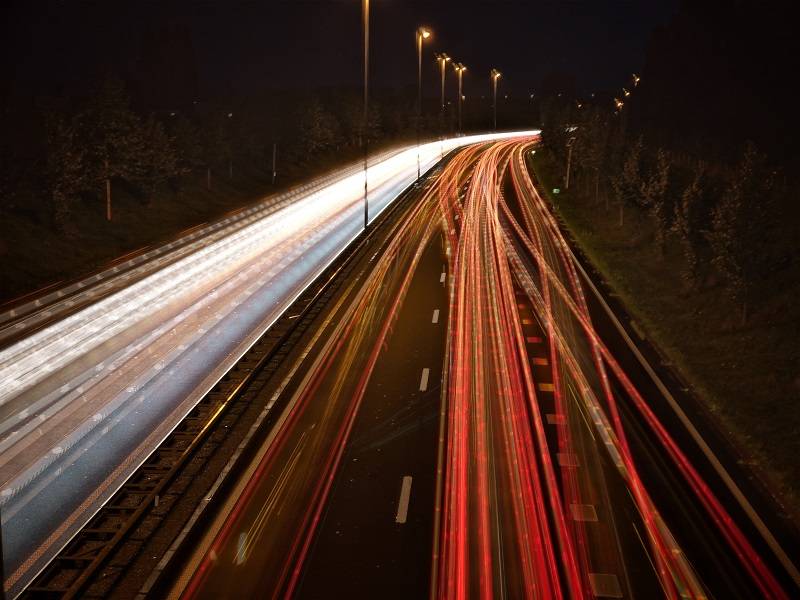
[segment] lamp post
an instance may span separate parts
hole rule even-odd
[[[418,59],[418,88],[417,111],[417,121],[416,125],[417,141],[417,163],[418,171],[417,178],[419,181],[420,175],[420,127],[422,112],[422,52],[423,40],[428,39],[431,35],[431,31],[423,27],[419,27],[416,32],[416,40]]]
[[[570,178],[571,164],[571,159],[574,145],[576,138],[575,136],[571,136],[567,144],[568,150],[567,167],[566,171],[565,186],[565,190],[569,189]]]
[[[463,100],[462,89],[463,74],[468,68],[461,63],[455,63],[454,68],[457,74],[458,86],[458,129],[459,135],[462,131],[462,98]]]
[[[494,130],[496,133],[497,127],[497,85],[498,79],[503,75],[496,69],[492,69],[490,73],[491,82],[493,87],[493,122]]]
[[[445,110],[445,81],[446,63],[451,61],[451,57],[450,57],[445,53],[443,53],[436,56],[438,64],[439,62],[441,77],[441,110],[443,114]]]
[[[368,181],[367,177],[368,163],[368,137],[367,133],[368,115],[368,77],[369,55],[369,0],[363,0],[362,5],[363,28],[364,48],[364,68],[363,113],[362,130],[364,153],[364,230],[367,231],[368,225]]]

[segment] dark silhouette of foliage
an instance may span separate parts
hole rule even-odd
[[[713,263],[726,279],[731,297],[741,306],[742,322],[746,321],[750,302],[763,277],[767,263],[763,245],[769,230],[774,180],[766,165],[766,157],[759,152],[753,143],[749,142],[746,146],[741,160],[731,178],[727,189],[713,209],[711,228],[707,235],[713,254]]]
[[[658,149],[655,167],[648,177],[644,178],[641,188],[641,194],[642,202],[654,220],[656,225],[655,233],[657,246],[663,255],[665,238],[671,226],[674,212],[670,189],[671,163],[668,153],[663,149]]]
[[[700,281],[700,249],[703,241],[702,232],[702,207],[705,195],[706,169],[705,165],[699,164],[696,169],[692,181],[683,192],[674,209],[672,229],[676,234],[683,250],[685,265],[682,275],[689,287],[696,288]]]
[[[641,137],[631,144],[626,154],[622,169],[619,173],[612,177],[611,181],[619,211],[619,222],[620,226],[624,225],[624,211],[626,206],[637,206],[641,204],[641,187],[642,183],[641,164],[641,158],[643,147],[643,141]]]
[[[60,115],[52,114],[47,116],[46,133],[47,154],[45,165],[46,183],[52,205],[53,217],[57,229],[72,238],[75,234],[75,228],[70,218],[74,199],[87,185],[86,154],[85,147],[80,138],[75,119],[67,119]]]

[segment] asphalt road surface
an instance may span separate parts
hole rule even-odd
[[[13,597],[100,507],[232,365],[363,228],[364,174],[356,165],[204,227],[166,245],[121,260],[107,270],[31,298],[0,314],[0,505],[7,593]],[[417,147],[408,147],[373,158],[369,168],[370,215],[372,219],[417,178]],[[418,150],[423,169],[429,169],[450,149],[488,137],[456,138],[422,145]]]
[[[797,598],[796,540],[774,530],[773,508],[740,480],[744,474],[691,419],[660,379],[620,334],[531,179],[525,160],[538,139],[531,136],[472,145],[459,151],[425,187],[376,244],[276,393],[284,395],[285,408],[175,581],[173,597],[294,597],[579,598],[602,597]]]

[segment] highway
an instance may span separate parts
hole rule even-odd
[[[358,164],[206,225],[162,246],[122,258],[107,269],[80,280],[49,289],[0,314],[0,502],[7,593],[13,598],[115,491],[193,407],[333,259],[362,231],[364,176]],[[416,179],[417,147],[408,147],[373,157],[367,173],[372,220]],[[512,133],[495,136],[460,137],[421,145],[419,155],[424,172],[453,148],[480,141],[521,135]]]
[[[769,504],[748,496],[744,472],[723,453],[721,460],[658,376],[620,332],[531,177],[526,161],[539,139],[532,135],[471,145],[456,152],[418,192],[415,200],[370,247],[357,277],[353,277],[272,394],[283,399],[282,410],[217,511],[203,524],[202,535],[176,570],[170,593],[173,598],[266,597],[318,598],[336,593],[350,597],[513,598],[791,598],[800,593],[795,540],[773,530]]]

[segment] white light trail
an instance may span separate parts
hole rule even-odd
[[[89,304],[22,338],[0,351],[0,490],[7,573],[25,561],[47,535],[32,541],[25,522],[52,520],[54,528],[66,515],[45,514],[55,506],[76,506],[93,491],[98,496],[85,518],[116,489],[86,489],[88,481],[105,481],[110,466],[97,458],[100,451],[124,457],[132,471],[153,447],[134,455],[154,432],[152,419],[156,419],[161,440],[256,339],[363,229],[363,172],[353,167],[288,193],[279,203],[273,199],[131,259],[104,272],[54,291],[0,316],[0,340],[6,331],[21,331],[19,314],[33,323],[46,311],[53,315],[65,314],[79,300]],[[372,220],[416,179],[417,150],[415,145],[383,156],[368,168],[369,214]],[[532,131],[453,138],[421,145],[420,160],[424,172],[436,164],[442,154],[460,146],[538,133]],[[77,472],[82,474],[67,486],[64,477]],[[76,517],[72,531],[81,526],[83,517]],[[59,480],[57,492],[49,484]]]

